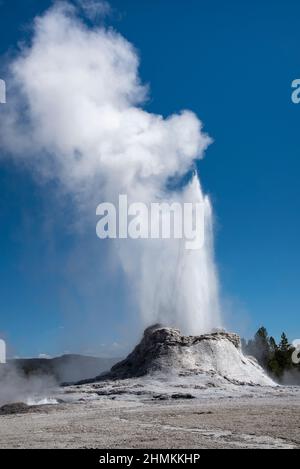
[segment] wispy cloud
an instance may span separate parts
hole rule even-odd
[[[112,12],[112,8],[111,6],[107,1],[103,0],[77,0],[77,3],[82,10],[85,16],[89,19],[93,21],[97,21],[102,18],[109,16]]]

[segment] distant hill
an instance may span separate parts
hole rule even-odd
[[[54,378],[59,382],[79,381],[80,380],[91,378],[102,373],[102,372],[110,370],[111,367],[121,359],[119,358],[104,358],[94,357],[72,354],[49,359],[45,358],[15,359],[9,360],[7,366],[12,365],[19,371],[26,376],[46,375],[55,377]]]

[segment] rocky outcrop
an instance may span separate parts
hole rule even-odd
[[[253,358],[244,356],[242,352],[240,339],[237,334],[220,331],[198,336],[183,336],[178,329],[163,327],[157,324],[146,329],[142,340],[129,355],[126,359],[114,365],[109,373],[101,377],[101,379],[125,379],[154,374],[175,374],[182,376],[206,374],[211,377],[215,376],[229,382],[236,384],[274,385],[273,381],[267,376],[263,370]]]

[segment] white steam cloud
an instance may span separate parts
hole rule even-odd
[[[141,84],[138,73],[139,59],[134,47],[117,32],[103,27],[91,28],[80,20],[74,7],[64,3],[55,5],[42,16],[35,19],[32,43],[22,46],[21,53],[11,62],[10,102],[1,116],[0,143],[11,156],[28,164],[43,177],[57,179],[63,190],[73,195],[81,210],[93,206],[93,215],[97,204],[102,201],[116,202],[119,194],[127,194],[129,202],[180,201],[201,202],[205,203],[205,247],[198,251],[185,251],[182,241],[149,240],[111,241],[112,251],[127,276],[144,327],[158,321],[165,324],[179,326],[185,333],[199,333],[221,326],[218,296],[218,287],[213,255],[212,213],[209,199],[203,195],[197,175],[184,189],[177,191],[165,189],[170,178],[184,176],[193,166],[194,159],[201,158],[211,139],[203,132],[201,123],[194,113],[185,111],[167,118],[144,111],[142,106],[147,96],[147,88]]]

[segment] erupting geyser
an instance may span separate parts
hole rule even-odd
[[[141,83],[138,73],[139,58],[132,45],[117,32],[103,27],[92,27],[79,18],[75,7],[64,2],[56,4],[42,16],[35,19],[32,39],[30,44],[22,43],[22,49],[10,66],[11,75],[8,83],[11,89],[10,96],[1,125],[0,138],[7,153],[27,164],[41,175],[59,182],[64,194],[71,193],[81,215],[83,210],[86,224],[95,223],[95,209],[102,200],[116,204],[119,194],[127,194],[129,203],[140,202],[147,204],[154,202],[203,202],[205,209],[205,245],[198,251],[186,251],[181,240],[120,240],[112,242],[110,256],[117,258],[133,292],[142,327],[159,321],[167,325],[179,327],[185,333],[199,334],[221,326],[218,297],[218,285],[213,256],[212,211],[208,197],[203,195],[197,173],[185,187],[170,190],[168,184],[172,178],[183,178],[194,166],[195,159],[201,159],[211,139],[202,131],[202,124],[194,113],[186,110],[166,118],[146,111],[142,107],[147,97],[148,88]],[[104,267],[96,282],[111,269]]]

